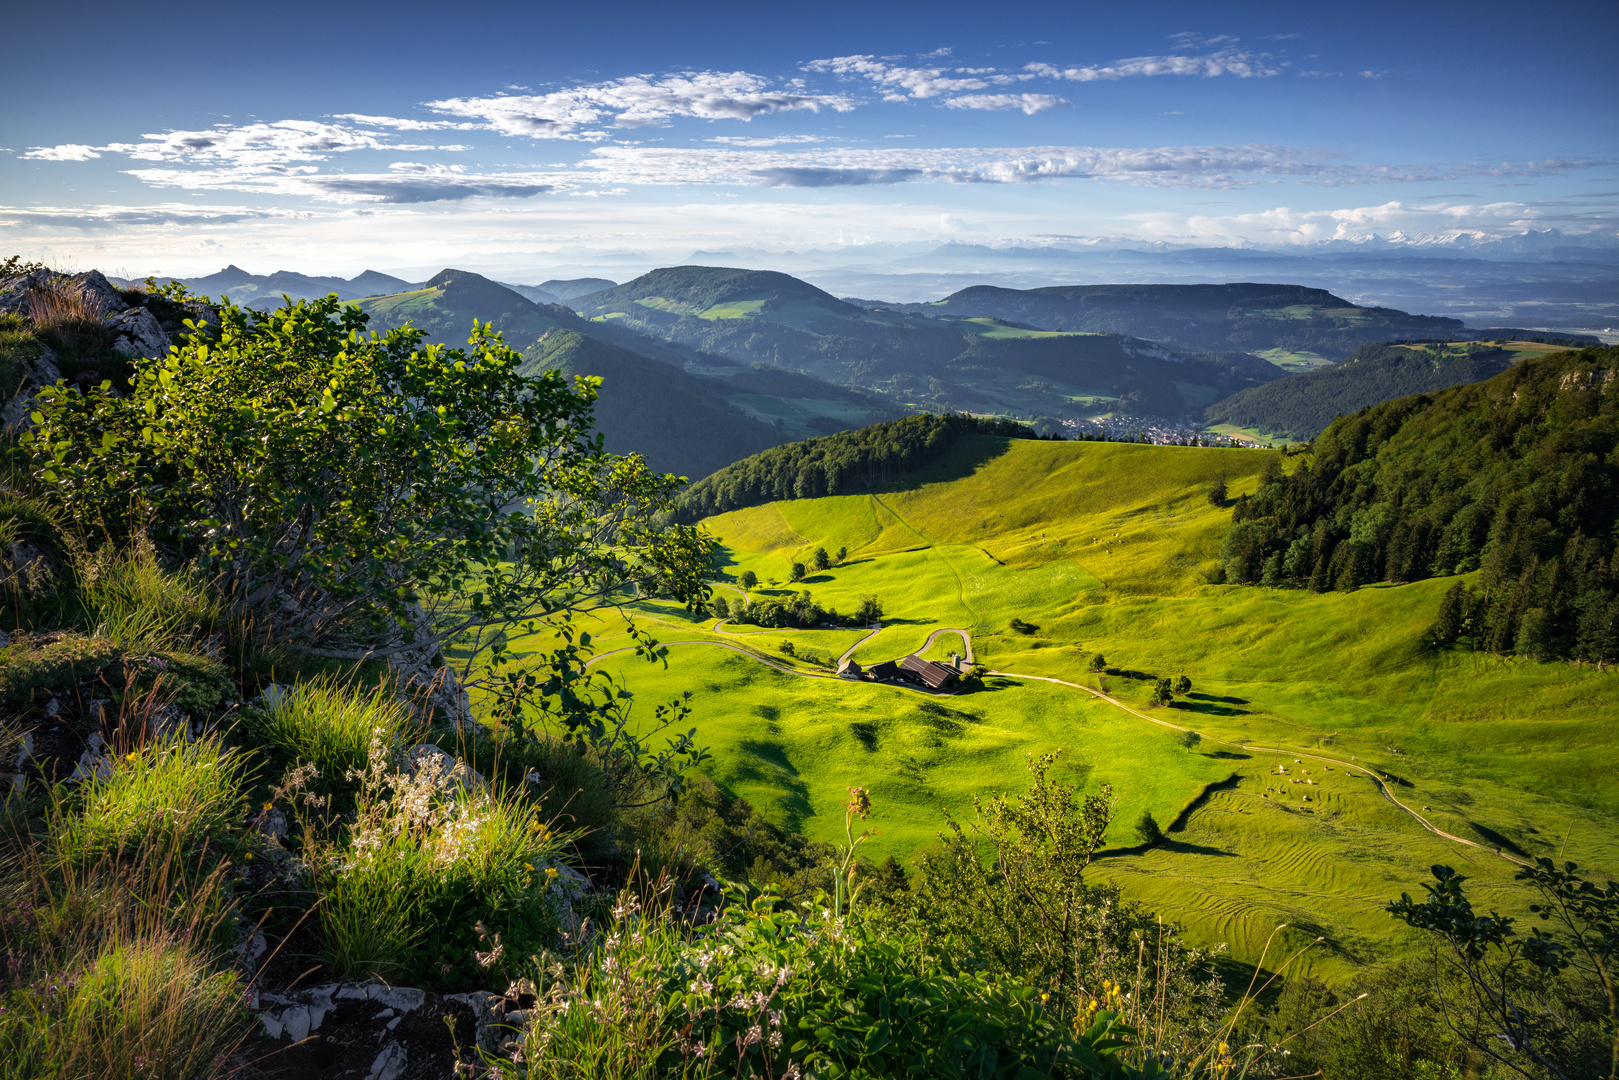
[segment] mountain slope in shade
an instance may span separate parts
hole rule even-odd
[[[791,436],[729,404],[716,384],[664,363],[570,330],[557,330],[538,341],[526,352],[524,368],[528,373],[556,369],[570,375],[600,376],[603,380],[595,412],[596,427],[603,435],[606,448],[615,453],[641,452],[653,468],[697,479],[771,446],[790,441]]]
[[[1205,417],[1211,424],[1227,424],[1288,439],[1307,440],[1317,437],[1337,416],[1357,413],[1360,409],[1419,393],[1430,393],[1491,378],[1521,360],[1540,356],[1580,342],[1551,343],[1507,339],[1490,341],[1379,343],[1363,346],[1341,363],[1239,392],[1206,408]]]

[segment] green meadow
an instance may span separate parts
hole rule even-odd
[[[1310,955],[1317,972],[1335,979],[1411,944],[1381,908],[1444,861],[1475,877],[1482,905],[1522,914],[1528,900],[1512,882],[1513,858],[1563,854],[1600,875],[1619,872],[1619,785],[1610,749],[1615,675],[1594,669],[1422,649],[1418,641],[1449,581],[1323,594],[1205,584],[1231,515],[1206,497],[1222,473],[1232,498],[1255,487],[1268,451],[973,438],[895,491],[764,504],[707,520],[722,545],[717,594],[736,602],[743,571],[757,574],[756,601],[810,589],[817,603],[848,613],[868,594],[884,602],[883,628],[762,631],[650,601],[624,611],[669,646],[666,668],[617,653],[599,661],[650,704],[689,691],[712,777],[778,821],[820,840],[842,835],[841,799],[850,784],[871,788],[880,832],[868,851],[908,860],[940,832],[943,810],[970,819],[974,794],[1019,787],[1025,756],[1059,748],[1068,777],[1089,787],[1110,783],[1117,799],[1115,822],[1096,870],[1206,943],[1228,942],[1235,958],[1253,963],[1276,925],[1290,946],[1324,938]],[[995,671],[981,691],[944,697],[827,677],[843,650],[864,664],[917,652],[935,629],[966,629],[978,660]],[[1436,835],[1339,762],[1376,770],[1405,806],[1467,844]],[[845,562],[793,584],[789,571],[819,548],[848,548]],[[1148,705],[1156,678],[1186,674],[1194,689],[1169,708]],[[1144,809],[1169,831],[1167,844],[1141,849],[1132,828]],[[592,624],[601,655],[622,646],[623,621],[614,613]],[[959,635],[941,635],[925,655],[941,659],[962,648]],[[1177,739],[1179,727],[1199,731],[1203,742],[1189,751]],[[1106,656],[1106,673],[1089,671],[1094,653]]]

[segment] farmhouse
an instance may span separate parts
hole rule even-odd
[[[908,655],[897,663],[903,674],[933,690],[949,689],[955,685],[959,679],[959,674],[955,669],[947,665],[923,659],[915,655]]]

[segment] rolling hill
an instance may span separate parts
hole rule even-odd
[[[1324,290],[1292,285],[1234,283],[1219,285],[1106,285],[1062,286],[1022,290],[985,286],[972,286],[934,303],[903,305],[903,310],[926,314],[997,318],[1050,330],[1129,334],[1187,351],[1255,353],[1276,361],[1321,362],[1342,359],[1363,344],[1400,338],[1435,337],[1464,329],[1457,319],[1414,315],[1388,308],[1357,306]]]
[[[525,372],[555,369],[570,375],[599,376],[603,381],[595,411],[596,429],[602,433],[607,450],[617,453],[639,452],[653,468],[694,478],[703,477],[735,461],[790,439],[780,429],[728,403],[714,380],[699,378],[670,365],[570,330],[557,330],[542,337],[525,353]]]
[[[1337,416],[1413,394],[1428,393],[1493,377],[1523,358],[1560,350],[1561,346],[1525,341],[1454,341],[1432,340],[1420,342],[1388,342],[1362,346],[1342,362],[1238,392],[1206,408],[1205,417],[1212,424],[1224,424],[1282,439],[1309,440],[1321,433]]]
[[[876,811],[872,855],[909,861],[941,831],[940,808],[971,817],[973,795],[1021,787],[1024,757],[1059,748],[1064,777],[1084,785],[1112,783],[1119,803],[1098,872],[1205,943],[1228,942],[1235,959],[1255,963],[1275,927],[1283,955],[1319,937],[1309,965],[1334,983],[1421,946],[1382,910],[1436,863],[1465,866],[1485,906],[1526,915],[1512,860],[1562,852],[1600,876],[1619,868],[1619,791],[1611,758],[1610,676],[1586,667],[1429,651],[1420,638],[1450,580],[1329,592],[1207,584],[1231,516],[1206,498],[1209,486],[1223,476],[1233,496],[1253,495],[1279,452],[966,436],[919,470],[851,492],[752,505],[703,520],[722,544],[715,592],[730,603],[787,601],[807,589],[820,606],[848,613],[867,595],[883,601],[882,626],[761,630],[652,600],[632,605],[631,615],[669,648],[667,670],[613,652],[629,642],[612,615],[591,626],[604,665],[631,690],[662,701],[688,690],[712,778],[780,824],[820,841],[840,838],[848,785],[868,787]],[[917,652],[941,659],[964,645],[991,671],[982,690],[946,697],[831,677],[834,659],[846,653],[863,666]],[[794,583],[788,571],[818,548],[847,551],[846,559]],[[1149,705],[1157,677],[1188,675],[1193,689],[1167,708]],[[1140,847],[1130,828],[1143,810],[1168,826],[1165,844]],[[1191,751],[1176,742],[1180,728],[1196,729],[1204,741]]]
[[[1063,420],[1118,413],[1176,418],[1235,392],[1285,375],[1280,368],[1246,353],[1188,354],[1127,334],[1042,331],[1000,319],[926,314],[848,303],[787,274],[712,267],[679,267],[656,270],[625,284],[580,298],[574,304],[584,316],[743,362],[762,362],[801,370],[826,380],[877,392],[905,407],[1025,416],[1038,415]]]

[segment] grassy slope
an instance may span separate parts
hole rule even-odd
[[[1320,970],[1336,976],[1405,942],[1380,907],[1443,860],[1478,878],[1487,903],[1517,910],[1525,903],[1504,860],[1436,838],[1343,771],[1310,768],[1317,785],[1293,785],[1270,770],[1308,751],[1370,764],[1396,775],[1401,798],[1450,833],[1531,855],[1556,854],[1568,834],[1567,855],[1610,874],[1619,867],[1619,792],[1608,746],[1611,676],[1587,669],[1418,652],[1413,643],[1448,581],[1322,595],[1202,584],[1230,516],[1206,502],[1205,486],[1223,470],[1235,495],[1253,487],[1264,458],[1255,452],[1108,444],[1013,442],[985,461],[983,446],[962,446],[904,492],[775,503],[709,519],[726,548],[728,578],[752,568],[765,583],[755,596],[787,591],[787,568],[818,546],[850,548],[849,561],[797,586],[846,611],[867,591],[883,597],[891,620],[855,654],[864,661],[903,655],[940,627],[970,627],[980,659],[998,669],[1098,685],[1085,660],[1101,650],[1117,673],[1106,677],[1108,692],[1144,710],[1153,676],[1187,673],[1195,695],[1155,714],[1205,734],[1197,753],[1181,750],[1170,732],[1068,688],[999,679],[983,694],[935,700],[897,689],[796,679],[719,648],[674,646],[667,672],[614,657],[605,661],[653,700],[691,689],[716,778],[810,836],[832,839],[844,785],[871,785],[879,806],[877,854],[911,854],[937,831],[939,807],[970,815],[970,794],[1020,784],[1022,756],[1060,746],[1091,782],[1112,781],[1121,798],[1104,873],[1205,940],[1226,940],[1248,961],[1278,921],[1300,942],[1321,932]],[[640,609],[662,641],[719,640],[706,624],[662,604]],[[1167,825],[1196,803],[1162,850],[1131,851],[1130,825],[1143,808]],[[858,633],[817,631],[744,639],[773,653],[783,636],[835,657]],[[1032,635],[1006,629],[1013,615],[1038,626]],[[1197,802],[1206,784],[1237,779]],[[1279,755],[1240,749],[1239,743],[1285,751]],[[613,648],[614,627],[606,625],[601,648]],[[960,644],[941,638],[934,655]]]

